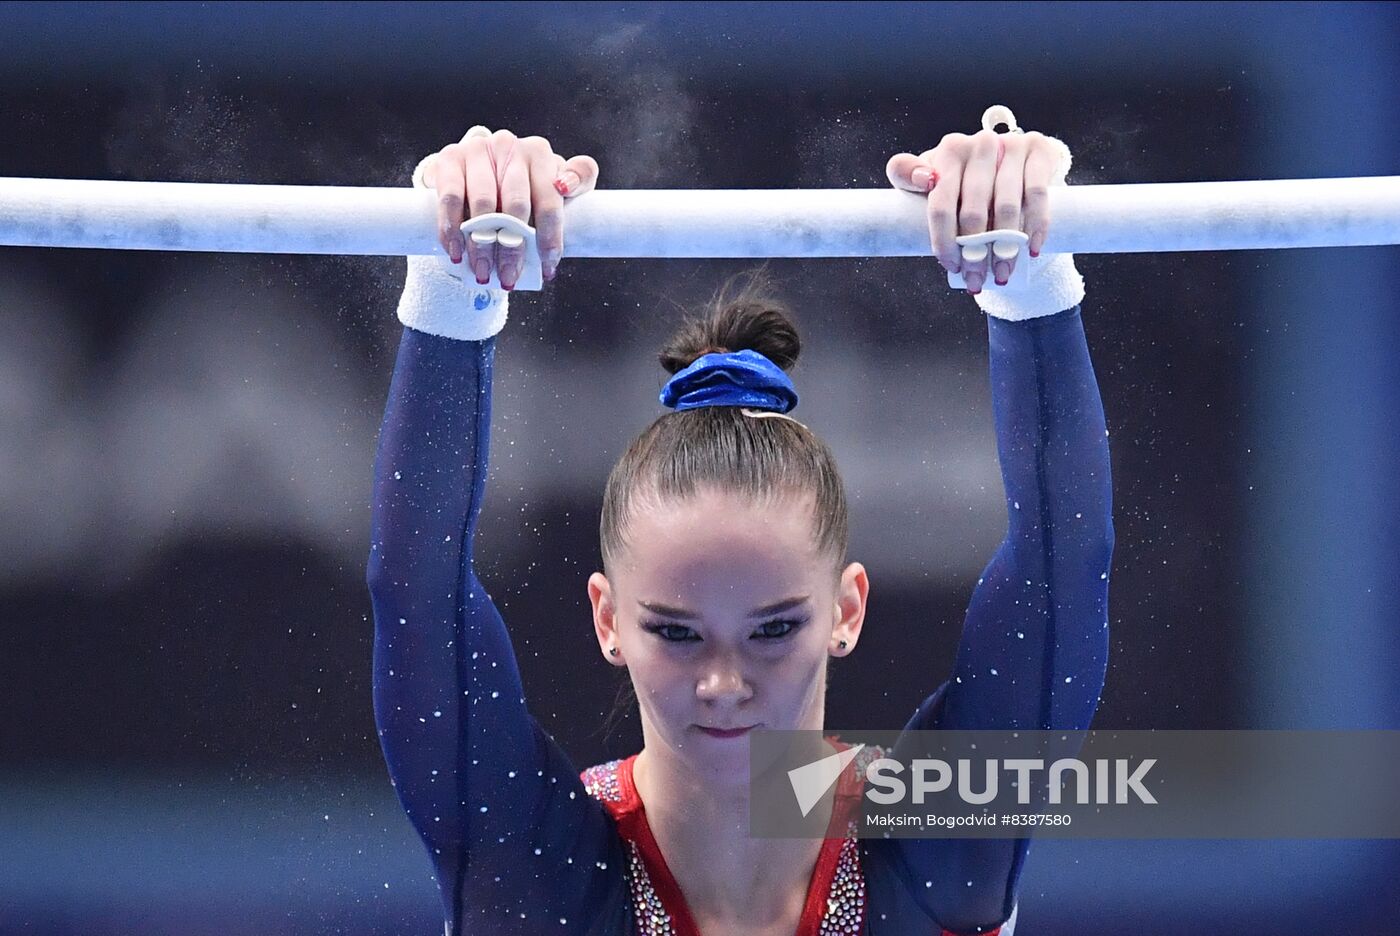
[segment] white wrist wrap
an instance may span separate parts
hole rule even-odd
[[[1016,263],[1029,263],[1029,281],[1025,290],[1015,294],[1000,293],[995,290],[984,289],[974,297],[980,309],[987,314],[1006,320],[1015,321],[1055,314],[1081,303],[1085,294],[1084,280],[1073,263],[1073,254],[1044,254],[1032,259],[1028,253],[1017,257]]]
[[[419,331],[459,340],[483,340],[501,332],[507,319],[509,292],[480,286],[465,261],[459,265],[453,264],[443,251],[431,256],[407,255],[407,276],[396,314],[402,323]],[[430,157],[425,157],[414,170],[413,181],[416,188],[427,188],[422,177],[424,166]]]
[[[1027,251],[1016,258],[1017,265],[1028,264],[1028,281],[1025,289],[1014,294],[1002,292],[994,287],[984,289],[974,297],[980,309],[987,314],[1006,320],[1015,321],[1055,314],[1081,303],[1085,294],[1084,280],[1073,263],[1073,253],[1044,253],[1032,259]],[[1060,160],[1051,178],[1051,186],[1063,186],[1072,163],[1071,153],[1063,142],[1052,137],[1046,137],[1060,152]]]

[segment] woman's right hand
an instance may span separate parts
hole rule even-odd
[[[537,136],[521,138],[504,129],[491,133],[483,127],[474,127],[461,142],[450,144],[424,162],[422,181],[438,193],[439,242],[455,264],[465,256],[480,285],[488,282],[493,264],[503,289],[512,290],[522,270],[525,245],[509,247],[496,243],[480,245],[463,236],[459,226],[466,220],[465,207],[470,206],[470,217],[501,211],[535,227],[544,280],[553,280],[563,251],[563,201],[594,189],[600,169],[592,156],[580,155],[567,160],[555,154],[547,139]]]

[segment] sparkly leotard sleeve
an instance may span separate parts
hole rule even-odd
[[[446,934],[615,934],[631,931],[621,843],[607,811],[585,791],[576,768],[529,712],[507,628],[475,572],[471,547],[486,481],[495,337],[470,342],[403,328],[378,444],[373,480],[372,537],[367,573],[374,614],[373,699],[379,739],[399,801],[430,853],[443,903]]]
[[[990,370],[996,435],[1009,519],[1007,534],[973,589],[952,677],[925,699],[905,729],[1088,729],[1104,683],[1108,646],[1107,591],[1114,539],[1109,451],[1105,418],[1078,305],[1057,314],[1012,323],[988,315]],[[1018,884],[1030,839],[865,839],[865,874],[870,893],[872,934],[897,930],[880,928],[881,917],[911,900],[949,932],[992,933],[1015,913]]]

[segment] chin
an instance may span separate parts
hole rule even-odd
[[[703,777],[708,785],[715,788],[740,790],[748,788],[754,769],[759,773],[765,772],[765,764],[751,764],[750,754],[752,729],[737,738],[717,738],[707,734],[697,725],[691,724],[682,733],[683,744],[678,752],[682,760],[696,776]],[[756,728],[766,730],[771,727],[766,724],[756,723]]]

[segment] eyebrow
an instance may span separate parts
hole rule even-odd
[[[811,596],[797,596],[758,608],[749,613],[749,617],[756,618],[783,611],[805,603]],[[660,615],[677,619],[688,620],[698,619],[698,615],[683,609],[671,607],[666,605],[639,600],[638,604],[650,611]]]

